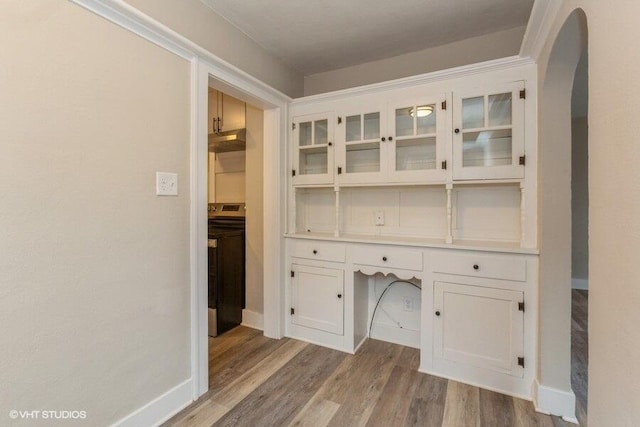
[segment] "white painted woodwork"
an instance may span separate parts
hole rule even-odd
[[[344,279],[342,270],[315,267],[293,264],[292,269],[294,276],[291,281],[291,308],[296,311],[291,315],[291,322],[298,325],[340,335],[345,331],[343,327],[344,321]]]
[[[356,101],[351,102],[345,101],[337,105],[337,118],[335,131],[336,171],[335,181],[340,184],[367,183],[386,182],[387,178],[388,148],[382,138],[387,132],[386,120],[387,120],[384,102],[380,101],[378,103],[360,102]]]
[[[291,243],[291,248],[296,257],[301,258],[314,259],[323,261],[338,262],[345,262],[346,256],[346,249],[344,244],[306,240],[293,240]]]
[[[524,81],[512,83],[489,85],[474,90],[454,92],[453,97],[453,180],[524,178],[524,166],[519,164],[519,157],[525,155],[524,131],[525,107],[526,99],[520,99],[520,91],[525,88]],[[490,97],[497,97],[502,94],[510,94],[510,120],[504,120],[503,116],[494,115],[490,113],[501,110],[499,103],[494,104],[494,108],[490,108]],[[464,135],[472,136],[477,134],[478,138],[475,143],[469,143],[465,150]],[[506,133],[510,134],[510,143],[505,143],[506,137],[492,139],[495,135]],[[465,103],[477,98],[479,102],[476,106],[465,106]],[[466,116],[463,111],[471,111]],[[491,120],[495,116],[495,123]]]
[[[293,118],[292,140],[293,152],[293,169],[295,173],[292,180],[293,184],[331,184],[334,180],[334,149],[333,144],[335,115],[331,113],[317,113]]]
[[[422,252],[418,250],[400,249],[380,245],[380,246],[369,245],[363,248],[352,255],[352,260],[354,264],[360,264],[388,268],[408,270],[414,270],[421,271],[423,266]]]
[[[388,182],[443,182],[446,178],[446,166],[444,167],[443,162],[450,163],[446,140],[449,114],[447,110],[443,109],[443,103],[447,101],[447,94],[441,94],[434,96],[421,96],[398,100],[390,101],[388,105],[388,119],[389,136],[393,137],[393,141],[388,141]],[[396,120],[396,115],[403,110],[414,111],[410,116],[412,120],[412,130],[408,132],[400,126],[400,120]],[[432,113],[423,118],[419,117],[417,112],[422,107],[432,108]],[[422,143],[426,140],[432,141],[433,146],[426,146]],[[429,119],[429,124],[422,123]]]
[[[434,353],[434,363],[437,369],[438,364],[443,361],[469,365],[519,377],[523,376],[523,367],[518,365],[518,357],[523,357],[523,312],[518,310],[518,304],[523,298],[523,292],[443,282],[434,282],[434,327],[433,331]]]
[[[489,182],[481,185],[454,187],[452,195],[453,213],[451,225],[453,242],[466,240],[479,241],[496,241],[511,242],[516,246],[520,244],[521,238],[521,224],[522,216],[521,193],[519,185],[493,185]]]
[[[537,366],[537,287],[536,112],[535,68],[528,63],[506,61],[501,65],[472,68],[422,79],[406,79],[386,85],[379,85],[294,100],[290,111],[293,122],[334,116],[333,130],[335,161],[331,174],[289,179],[289,199],[286,268],[294,264],[344,272],[344,315],[327,322],[343,323],[344,335],[294,323],[293,316],[287,316],[286,335],[353,353],[369,332],[367,324],[373,315],[371,304],[365,310],[361,298],[371,301],[376,295],[370,284],[373,278],[416,280],[421,283],[419,331],[404,331],[392,321],[381,322],[373,337],[420,347],[421,371],[530,399]],[[464,132],[511,134],[511,150],[500,150],[509,144],[487,145],[491,160],[481,167],[483,156],[464,160]],[[434,168],[397,171],[395,143],[423,137],[436,139],[433,153],[423,147],[401,154],[418,165],[428,157]],[[420,106],[432,106],[433,120],[423,121],[419,132],[418,121],[408,113]],[[288,153],[293,169],[299,163],[298,135],[292,130]],[[466,128],[462,128],[462,100],[476,97],[476,101],[466,101]],[[447,306],[446,315],[436,318],[433,310]],[[338,244],[327,257],[323,244]],[[329,306],[315,317],[331,317]],[[520,99],[520,89],[527,85],[527,99]],[[519,165],[519,157],[526,154],[526,166]],[[525,301],[526,311],[518,311],[518,303]],[[518,357],[525,357],[525,367],[518,366]],[[356,148],[362,148],[362,158],[355,157]],[[390,306],[401,304],[396,294]]]
[[[458,252],[448,253],[434,253],[431,260],[434,272],[439,273],[507,280],[520,281],[524,282],[527,278],[526,259],[522,256],[510,254],[486,254],[482,252]]]
[[[295,221],[295,230],[299,233],[329,233],[333,234],[336,229],[336,208],[335,193],[333,188],[324,187],[326,188],[297,188],[295,191],[293,217]]]

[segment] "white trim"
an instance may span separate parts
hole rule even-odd
[[[123,0],[69,0],[72,2],[106,19],[183,58],[192,60],[195,56],[208,61],[217,68],[214,75],[218,75],[217,71],[228,76],[234,81],[239,81],[246,85],[252,85],[257,97],[271,99],[276,99],[282,102],[287,102],[291,99],[281,92],[224,60],[161,23],[146,15]]]
[[[206,246],[204,249],[199,246],[204,244],[194,237],[202,233],[207,233],[208,229],[202,229],[203,217],[206,217],[206,210],[200,212],[199,207],[203,203],[202,198],[207,202],[207,178],[205,173],[205,184],[202,190],[202,176],[201,169],[197,166],[199,161],[200,145],[199,136],[200,126],[198,113],[200,89],[198,76],[199,68],[199,60],[195,57],[191,62],[191,85],[190,102],[191,106],[190,119],[190,223],[190,341],[190,368],[193,388],[192,393],[193,401],[197,398],[202,387],[201,382],[205,382],[208,389],[208,372],[206,377],[202,375],[199,363],[199,334],[208,334],[208,326],[203,331],[199,322],[198,313],[198,301],[202,299],[207,300],[207,293],[203,293],[199,285],[202,280],[208,280],[206,265],[202,268],[202,263],[206,261],[206,256],[203,261],[202,250],[206,251]],[[207,163],[205,160],[205,171]]]
[[[291,101],[292,105],[300,103],[308,104],[311,103],[337,100],[346,96],[371,94],[382,90],[386,90],[406,88],[422,84],[427,84],[457,78],[462,78],[484,73],[509,69],[534,64],[533,60],[516,55],[504,58],[456,67],[418,75],[351,88],[321,94],[298,98]]]
[[[571,280],[572,289],[584,290],[588,290],[589,288],[588,283],[589,285],[589,279],[573,278]]]
[[[195,169],[198,183],[207,183],[207,163],[208,155],[207,128],[208,88],[211,77],[215,84],[225,88],[234,88],[235,93],[240,93],[252,100],[253,105],[261,105],[264,110],[263,134],[264,152],[263,185],[264,211],[264,255],[263,288],[264,300],[262,325],[266,336],[280,338],[284,327],[283,304],[278,302],[284,299],[282,255],[284,251],[283,232],[283,196],[284,186],[282,182],[284,150],[282,148],[286,134],[283,129],[286,124],[286,101],[279,98],[237,75],[206,60],[198,60],[198,101],[194,107],[197,111],[198,119],[197,124],[198,140],[196,157],[192,159],[191,167]],[[198,389],[195,398],[205,393],[208,388],[208,320],[207,291],[208,285],[207,262],[207,192],[205,187],[192,187],[192,198],[197,200],[195,217],[198,224],[192,237],[196,241],[197,271],[198,282],[197,289],[198,298],[191,310],[197,312],[198,333],[197,342],[192,348],[198,355]]]
[[[533,402],[535,410],[540,413],[561,416],[563,420],[571,423],[578,424],[575,412],[576,397],[573,391],[565,391],[541,385],[536,378],[533,386],[534,396]]]
[[[528,57],[537,60],[548,38],[550,32],[554,24],[556,16],[561,7],[563,2],[556,0],[536,0],[533,6],[521,47],[520,52],[520,57]]]
[[[192,403],[191,395],[193,387],[192,380],[188,379],[168,391],[130,414],[114,423],[112,426],[117,427],[158,426]]]
[[[242,325],[248,327],[259,330],[263,330],[264,326],[264,318],[263,314],[251,310],[243,309],[242,312]]]
[[[291,101],[289,97],[229,63],[131,6],[122,0],[70,0],[75,4],[191,62],[191,79],[190,203],[190,239],[191,307],[190,311],[191,333],[191,355],[190,359],[192,379],[187,383],[190,392],[181,403],[186,405],[208,390],[207,281],[207,218],[206,214],[207,198],[207,102],[209,75],[225,87],[246,94],[265,110],[265,156],[264,181],[265,197],[264,212],[265,230],[264,283],[265,305],[264,313],[265,335],[280,338],[284,327],[284,314],[282,310],[283,291],[281,286],[283,274],[282,258],[283,252],[282,226],[284,218],[282,201],[284,149],[287,103]],[[171,400],[160,399],[152,403],[156,412],[174,413],[176,404]],[[141,422],[127,425],[145,425],[151,423]]]

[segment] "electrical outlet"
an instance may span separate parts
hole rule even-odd
[[[412,299],[408,297],[403,297],[403,307],[404,311],[411,312],[413,312],[414,308],[413,303],[413,299]]]
[[[378,226],[383,226],[385,221],[384,218],[384,211],[375,211],[375,225]]]
[[[156,172],[156,195],[163,196],[178,196],[178,177],[177,173]]]

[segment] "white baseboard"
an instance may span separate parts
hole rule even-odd
[[[546,414],[561,416],[566,421],[577,425],[578,423],[575,413],[575,407],[576,399],[573,391],[564,391],[539,384],[538,380],[534,381],[534,406],[536,411]]]
[[[407,329],[399,328],[396,326],[392,326],[382,323],[375,323],[374,321],[370,334],[370,338],[393,343],[419,349],[420,347],[420,332]]]
[[[166,421],[193,402],[193,388],[192,379],[188,379],[125,417],[113,424],[114,427],[128,427],[151,426],[157,426]]]
[[[264,318],[262,313],[260,313],[245,309],[242,309],[242,325],[255,329],[264,330]]]
[[[572,278],[571,281],[572,289],[587,290],[588,290],[588,279]]]

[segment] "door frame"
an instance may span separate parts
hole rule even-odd
[[[207,261],[207,164],[208,156],[207,99],[209,82],[211,78],[218,89],[264,110],[263,129],[264,133],[263,184],[264,267],[263,276],[264,302],[264,335],[273,338],[282,338],[284,329],[284,313],[283,264],[284,246],[283,237],[286,221],[286,214],[284,192],[286,177],[283,167],[286,163],[286,122],[291,98],[215,55],[211,52],[124,2],[113,0],[69,0],[75,4],[135,34],[189,62],[191,75],[190,82],[190,218],[190,377],[183,384],[190,384],[192,401],[208,391],[208,345],[207,298],[208,286]],[[180,407],[184,388],[180,385],[161,398],[162,405],[153,405],[145,413],[146,417],[161,419],[166,415],[164,405]],[[175,400],[167,403],[167,395]]]
[[[212,62],[210,58],[197,58],[193,69],[192,106],[195,112],[191,151],[191,264],[192,280],[191,321],[192,377],[194,381],[194,399],[207,392],[209,385],[208,358],[209,351],[208,346],[207,295],[208,291],[207,252],[208,124],[208,89],[210,85],[227,94],[264,110],[263,129],[264,133],[263,168],[263,239],[264,243],[263,268],[263,331],[265,336],[278,339],[283,337],[284,327],[284,293],[282,288],[284,247],[283,242],[284,226],[286,222],[284,204],[284,186],[285,178],[282,165],[286,164],[286,122],[289,98],[238,70],[230,70],[228,65],[222,69],[220,60]]]

